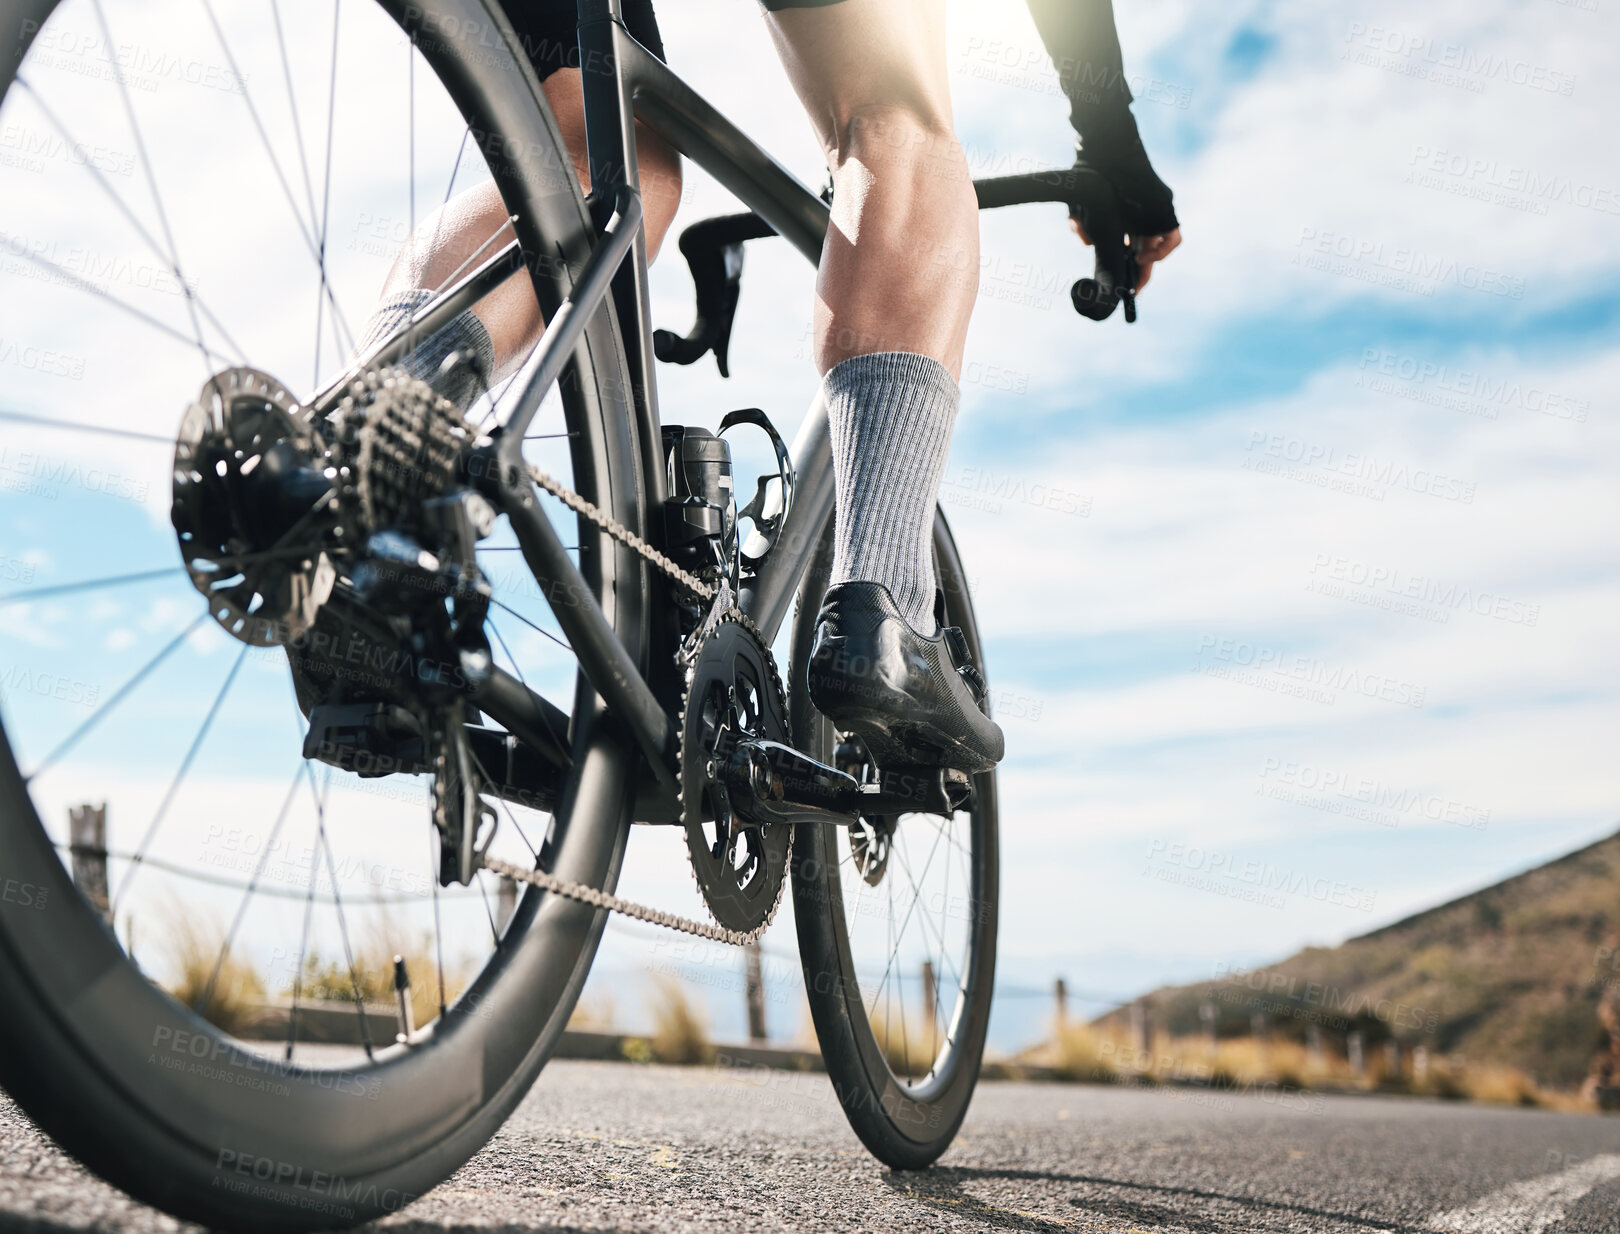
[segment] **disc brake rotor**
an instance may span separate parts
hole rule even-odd
[[[773,659],[746,618],[733,613],[723,618],[702,645],[690,671],[681,714],[681,803],[688,850],[697,884],[715,921],[728,929],[747,933],[769,922],[780,902],[793,830],[789,826],[750,826],[732,812],[717,773],[726,754],[740,741],[753,737],[788,742],[785,699]]]
[[[331,593],[336,577],[335,566],[318,544],[321,528],[313,526],[331,503],[329,484],[307,465],[325,452],[308,412],[280,382],[254,368],[234,368],[209,378],[182,420],[174,451],[172,520],[191,582],[207,600],[211,616],[232,636],[252,645],[267,646],[302,637]],[[309,483],[284,483],[285,476],[309,474]]]

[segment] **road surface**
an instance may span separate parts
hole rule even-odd
[[[867,1156],[843,1120],[824,1077],[772,1072],[557,1061],[499,1136],[451,1181],[379,1227],[397,1234],[436,1232],[944,1230],[1274,1232],[1456,1231],[1460,1234],[1613,1234],[1620,1229],[1620,1120],[1394,1099],[1220,1094],[1202,1091],[983,1083],[959,1140],[938,1167],[921,1174],[893,1174]],[[180,1231],[181,1226],[86,1176],[0,1098],[0,1231]]]

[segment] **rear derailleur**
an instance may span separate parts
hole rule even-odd
[[[318,420],[275,379],[253,369],[231,369],[208,379],[183,421],[176,445],[172,518],[188,573],[218,625],[245,644],[285,650],[299,706],[309,722],[303,756],[368,779],[396,774],[433,776],[433,819],[441,843],[440,882],[468,882],[495,829],[495,816],[481,796],[484,766],[501,757],[504,734],[478,727],[481,715],[467,696],[492,663],[485,627],[492,591],[476,562],[476,546],[495,529],[496,512],[462,474],[474,433],[452,405],[398,369],[359,376],[330,416]]]

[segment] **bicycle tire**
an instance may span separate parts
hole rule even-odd
[[[966,929],[968,945],[954,1025],[931,1071],[918,1083],[896,1073],[893,1041],[876,1031],[852,945],[842,870],[851,863],[837,855],[849,832],[844,828],[801,829],[795,840],[792,887],[802,968],[814,1026],[833,1088],[857,1136],[880,1161],[895,1169],[912,1170],[928,1167],[950,1146],[966,1114],[980,1071],[991,1010],[999,904],[999,854],[996,780],[994,771],[974,777],[973,803],[966,831],[973,849]],[[831,523],[802,584],[792,631],[790,720],[798,747],[824,762],[833,759],[834,726],[810,703],[805,674],[817,617],[831,570]],[[984,664],[965,571],[944,515],[938,513],[932,530],[935,566],[946,600],[947,624],[960,626],[977,665]],[[902,1018],[901,1037],[910,1037]]]
[[[6,732],[0,725],[0,882],[0,985],[8,1005],[0,1021],[0,1083],[36,1123],[89,1169],[141,1201],[212,1228],[288,1231],[349,1226],[396,1211],[449,1176],[489,1139],[528,1090],[561,1035],[595,955],[607,912],[527,888],[493,956],[472,987],[414,1046],[390,1049],[366,1069],[275,1069],[147,982],[77,889],[44,829]],[[595,234],[539,83],[499,5],[478,0],[378,0],[398,26],[418,36],[418,48],[484,143],[497,184],[515,215],[538,298],[548,316],[565,297]],[[632,387],[610,300],[594,314],[564,385],[576,487],[626,527],[644,529],[644,493],[629,395]],[[636,753],[580,675],[575,698],[574,764],[555,814],[554,871],[610,891],[615,885],[629,828]],[[647,575],[641,559],[581,519],[581,567],[611,623],[634,657],[643,657],[648,635]],[[47,23],[59,0],[3,0],[0,19],[29,38]],[[0,66],[0,93],[12,91],[25,48]],[[254,1086],[269,1071],[276,1084]]]

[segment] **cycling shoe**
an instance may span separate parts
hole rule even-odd
[[[917,633],[900,613],[887,587],[872,582],[846,582],[830,588],[819,614],[807,674],[811,699],[840,729],[860,735],[880,768],[907,764],[946,767],[969,773],[989,771],[1004,756],[1004,734],[987,715],[987,690],[983,677],[971,662],[961,630],[947,627],[931,638]]]

